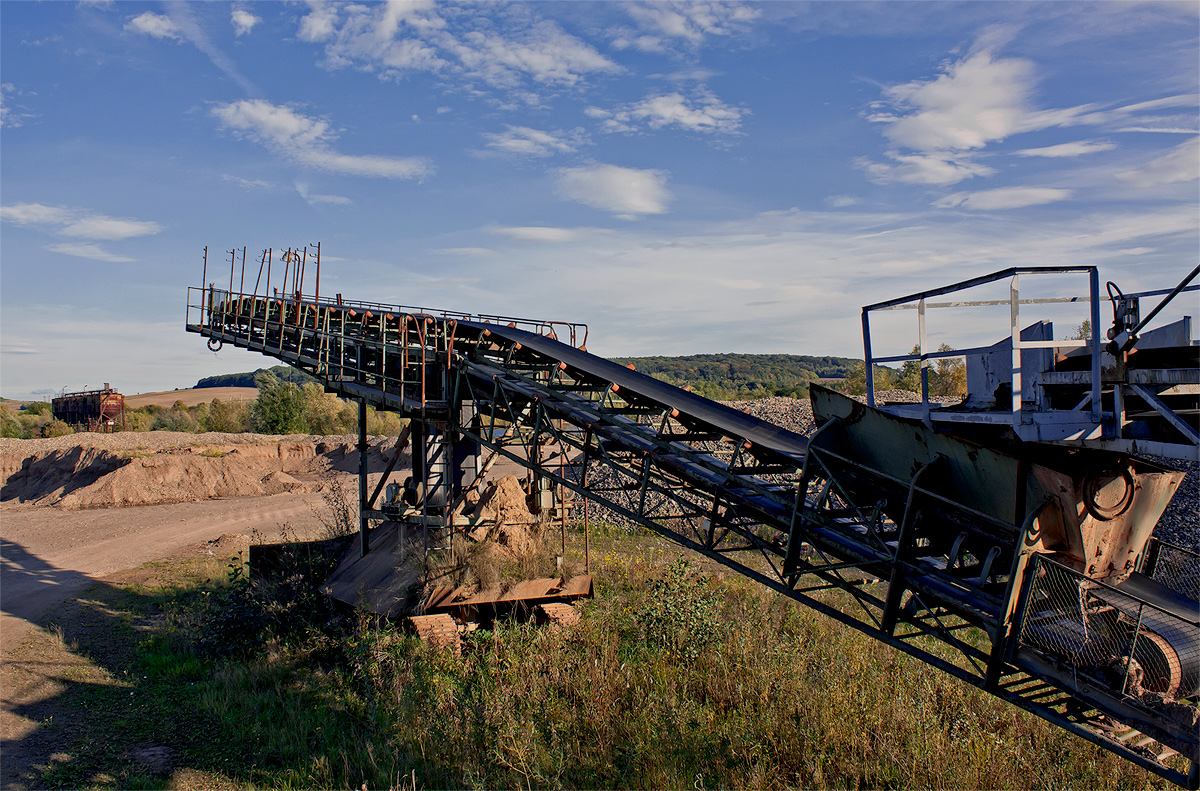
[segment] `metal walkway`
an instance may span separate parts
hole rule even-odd
[[[1196,574],[1196,557],[1166,544],[1138,554],[1137,590],[1094,581],[1031,544],[1048,505],[1020,490],[1006,510],[982,506],[974,493],[943,482],[936,453],[898,476],[845,454],[854,426],[870,420],[899,421],[904,431],[924,429],[814,388],[814,407],[823,426],[814,437],[804,437],[587,353],[585,325],[466,314],[308,296],[248,293],[212,287],[189,290],[187,330],[208,338],[212,349],[228,343],[281,360],[316,376],[329,391],[377,408],[395,410],[412,421],[415,499],[427,520],[454,534],[453,509],[485,453],[517,461],[555,488],[575,493],[957,678],[996,695],[1178,784],[1197,787],[1200,744],[1195,721],[1200,653],[1200,624],[1186,616],[1196,594],[1173,610],[1144,593],[1151,584],[1178,589],[1176,577]],[[371,496],[361,477],[362,552],[370,551],[368,523],[392,517],[378,501],[382,481]],[[998,470],[1028,470],[1027,460],[991,451],[984,479]],[[457,470],[434,469],[421,460],[432,453],[456,460]],[[1105,645],[1077,637],[1078,609],[1084,631],[1105,629]],[[1136,471],[1172,487],[1170,473],[1141,466]],[[1079,663],[1087,649],[1098,651],[1098,662]],[[1112,667],[1113,652],[1126,658],[1124,668]],[[360,419],[360,444],[366,447],[365,420]],[[1166,619],[1169,628],[1148,627]]]

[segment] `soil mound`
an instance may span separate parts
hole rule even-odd
[[[490,528],[486,525],[476,529],[470,536],[474,541],[491,543],[496,552],[507,559],[514,560],[536,553],[541,547],[541,527],[538,519],[528,508],[526,494],[515,475],[506,475],[493,482],[489,482],[480,497],[475,514],[493,522],[494,526]]]
[[[164,447],[157,451],[115,451],[89,444],[57,449],[35,450],[29,454],[6,453],[0,456],[0,502],[57,507],[72,510],[146,505],[321,490],[323,476],[347,468],[357,470],[359,454],[352,443],[334,440],[292,440],[252,443],[211,443],[190,447]],[[393,439],[390,448],[372,447],[369,456],[370,468],[378,468],[395,452]]]

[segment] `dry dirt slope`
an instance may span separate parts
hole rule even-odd
[[[44,440],[0,440],[0,500],[6,508],[52,506],[68,510],[133,506],[315,491],[329,473],[357,471],[359,457],[351,437],[318,437],[298,435],[278,438],[247,434],[183,434],[171,432],[143,433],[83,434]],[[371,468],[379,468],[393,452],[394,440],[376,439],[370,454]]]

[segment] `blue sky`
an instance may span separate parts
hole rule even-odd
[[[188,386],[201,376],[270,364],[258,355],[228,348],[216,356],[183,330],[186,286],[200,284],[202,247],[218,271],[228,249],[323,245],[322,292],[408,305],[587,322],[591,351],[611,355],[759,352],[861,356],[860,306],[1015,265],[1095,264],[1126,291],[1175,285],[1200,256],[1199,4],[1188,3],[615,3],[83,3],[0,2],[0,268],[0,387],[6,397],[29,397],[108,382],[128,393]],[[915,323],[902,321],[888,338],[902,352],[915,342]]]

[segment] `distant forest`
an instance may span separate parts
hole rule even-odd
[[[856,367],[861,370],[862,362],[853,358],[775,354],[705,354],[679,357],[623,357],[611,359],[623,365],[633,364],[636,370],[679,387],[690,387],[693,392],[716,400],[744,400],[774,396],[807,398],[809,382],[819,379],[843,379],[852,375]],[[196,387],[254,387],[254,376],[264,370],[274,373],[280,380],[294,382],[299,385],[317,381],[307,374],[289,366],[282,365],[256,371],[205,377],[197,382]]]
[[[808,398],[808,383],[817,379],[843,379],[852,373],[856,365],[861,368],[863,362],[851,358],[778,354],[705,354],[679,357],[642,357],[612,358],[622,365],[634,364],[635,370],[679,387],[690,387],[693,392],[716,400],[743,400],[775,396]]]
[[[265,371],[272,373],[282,382],[292,382],[300,386],[309,383],[318,383],[315,378],[304,372],[287,365],[280,365],[265,369],[260,368],[252,372],[235,373],[206,377],[201,379],[196,383],[195,388],[231,387],[256,387],[255,376]]]

